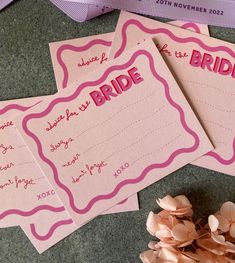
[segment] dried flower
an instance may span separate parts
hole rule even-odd
[[[178,216],[192,216],[192,206],[190,202],[186,196],[182,195],[181,195],[174,197],[174,198],[169,195],[168,195],[162,199],[158,199],[157,202],[160,207],[165,210],[169,212],[170,214]]]
[[[174,197],[168,195],[165,197],[156,201],[163,210],[157,214],[150,212],[147,221],[147,229],[150,234],[158,239],[158,241],[151,241],[149,244],[149,249],[141,254],[140,257],[143,263],[220,263],[235,263],[235,204],[228,202],[224,203],[219,211],[214,215],[209,215],[208,222],[205,226],[194,224],[191,217],[193,212],[191,203],[186,197],[182,195]]]
[[[231,202],[227,202],[225,203],[224,203],[218,213],[209,217],[209,225],[211,229],[212,232],[217,231],[218,229],[225,233],[230,232],[228,233],[232,236],[231,237],[235,238],[235,204]]]
[[[157,257],[154,252],[153,250],[148,250],[140,254],[140,259],[141,259],[143,263],[158,263],[158,261]]]
[[[163,210],[159,214],[155,214],[151,211],[147,220],[147,229],[151,235],[156,237],[162,241],[158,243],[161,247],[165,247],[174,246],[183,247],[188,245],[192,243],[198,236],[198,235],[195,229],[195,225],[191,222],[187,220],[180,220],[175,217],[168,212]]]

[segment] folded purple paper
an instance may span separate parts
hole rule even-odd
[[[108,12],[112,10],[112,9],[107,7],[96,5],[98,4],[92,5],[76,2],[72,2],[61,0],[50,0],[51,2],[67,15],[74,20],[78,22],[82,22],[90,19]]]
[[[14,0],[0,0],[0,10],[1,10],[13,1]]]
[[[172,19],[185,20],[220,26],[233,27],[235,28],[235,0],[209,0],[205,1],[201,0],[63,0],[69,2],[75,2],[79,3],[99,5],[117,9],[122,9],[138,13],[164,17]]]
[[[53,4],[63,11],[67,15],[77,22],[82,22],[115,9],[122,9],[133,12],[156,16],[164,17],[172,19],[185,20],[201,23],[220,26],[231,27],[235,28],[235,0],[209,0],[205,1],[201,0],[50,0]],[[0,11],[1,9],[14,0],[0,0]]]

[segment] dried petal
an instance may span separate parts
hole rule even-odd
[[[193,260],[193,259],[186,256],[182,254],[178,256],[180,257],[179,258],[178,262],[181,263],[195,263],[198,261]]]
[[[222,256],[218,256],[214,254],[209,252],[210,251],[204,251],[200,249],[197,249],[196,253],[199,259],[199,262],[204,263],[224,263],[228,262],[226,263],[230,262],[228,261],[227,260],[226,257]]]
[[[223,204],[220,210],[220,212],[221,216],[226,218],[227,220],[231,221],[235,221],[235,204],[231,202],[227,202]]]
[[[225,241],[225,237],[222,235],[215,235],[211,234],[213,235],[211,236],[214,241],[219,244],[224,245],[226,240]]]
[[[224,249],[222,248],[220,244],[216,243],[215,241],[210,238],[205,238],[207,239],[201,239],[197,240],[197,245],[200,247],[217,255],[224,255],[225,253]]]
[[[147,219],[147,224],[146,222],[147,229],[150,234],[154,236],[156,232],[158,229],[158,223],[157,219],[158,219],[157,215],[156,215],[152,212],[150,212]]]
[[[195,231],[195,224],[194,223],[190,221],[184,220],[183,222],[188,229],[190,233],[191,231],[191,233]]]
[[[153,251],[151,250],[147,250],[149,251],[146,251],[140,254],[140,259],[141,259],[143,263],[158,263],[158,261]]]
[[[198,262],[200,259],[198,255],[189,251],[185,252],[183,251],[182,253],[189,258],[190,258]]]
[[[167,211],[169,211],[172,215],[183,216],[192,216],[193,212],[191,208],[192,208],[192,206],[186,196],[180,195],[173,198],[172,196],[168,195],[161,199],[158,199],[157,202],[159,206]]]
[[[193,239],[186,242],[182,243],[181,243],[177,246],[180,248],[182,248],[188,246],[192,244],[194,240]]]
[[[213,215],[210,215],[208,219],[209,226],[212,232],[218,231],[217,230],[219,226],[219,222],[217,218]]]
[[[230,232],[231,237],[235,238],[235,223],[233,223],[230,228],[229,234]]]
[[[173,238],[177,240],[178,241],[179,241],[183,242],[188,240],[188,229],[185,225],[181,224],[179,224],[175,226],[172,230],[172,234]]]
[[[164,260],[176,263],[178,262],[178,257],[176,252],[177,251],[172,248],[162,248],[161,253],[160,251],[159,258],[162,260]]]
[[[165,197],[161,199],[159,198],[157,201],[158,205],[163,209],[170,211],[175,211],[177,208],[177,204],[178,204],[177,200],[176,200],[172,197],[169,195],[165,196]]]
[[[150,241],[148,245],[149,248],[153,250],[156,250],[161,247],[158,246],[158,242],[156,241]]]
[[[230,222],[224,217],[223,217],[219,214],[215,216],[217,217],[216,218],[218,219],[219,223],[219,227],[218,227],[221,231],[225,233],[229,231],[230,226]]]
[[[176,200],[181,204],[181,206],[187,207],[188,206],[192,207],[191,206],[191,204],[187,197],[184,195],[178,195],[180,196],[176,196],[175,199]]]
[[[160,230],[155,232],[155,236],[161,240],[161,239],[166,238],[171,238],[172,234],[171,236],[171,232],[165,225],[165,229]]]

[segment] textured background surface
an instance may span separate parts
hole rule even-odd
[[[229,176],[189,165],[144,190],[139,195],[141,210],[137,212],[104,216],[97,218],[43,254],[38,254],[19,227],[0,230],[0,263],[32,263],[36,262],[51,263],[91,263],[139,263],[138,254],[145,249],[150,238],[145,229],[146,218],[149,211],[158,209],[155,200],[156,196],[161,197],[169,193],[173,195],[184,194],[188,196],[195,207],[196,213],[200,216],[206,215],[218,209],[221,203],[228,200],[235,202],[235,179]],[[16,2],[0,13],[0,100],[50,94],[56,91],[48,46],[49,42],[114,31],[119,12],[114,12],[81,24],[76,23],[64,15],[46,0],[16,0]],[[211,27],[210,31],[212,36],[235,43],[235,30]]]

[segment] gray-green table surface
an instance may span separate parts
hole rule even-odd
[[[136,263],[140,262],[138,257],[140,252],[146,249],[151,236],[147,233],[145,225],[147,216],[150,210],[159,210],[155,202],[156,197],[162,197],[167,194],[175,195],[184,194],[188,196],[195,208],[196,215],[203,216],[216,211],[222,202],[229,200],[235,201],[235,181],[233,177],[191,165],[187,166],[159,181],[139,193],[140,211],[102,216],[97,218],[72,234],[41,255],[38,254],[21,229],[17,227],[0,230],[0,263],[31,263],[35,262],[64,263],[71,263],[75,262],[82,263]],[[0,100],[51,94],[57,92],[49,52],[48,43],[61,40],[81,37],[114,31],[119,12],[115,11],[84,23],[76,23],[56,8],[47,0],[17,0],[7,8],[0,12]],[[216,27],[210,27],[211,36],[235,43],[235,29],[228,29]],[[3,202],[8,200],[0,200]]]

